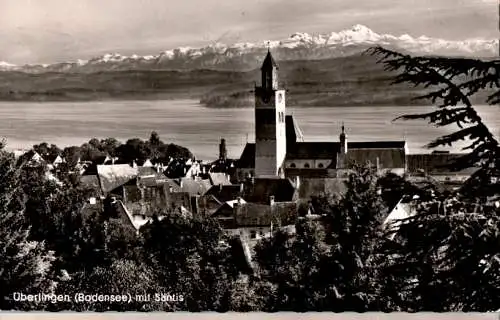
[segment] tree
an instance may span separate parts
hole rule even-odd
[[[72,296],[76,293],[91,295],[99,294],[114,295],[129,295],[126,302],[100,301],[79,303],[75,302],[60,304],[56,305],[59,310],[86,311],[102,312],[109,311],[176,311],[176,302],[161,301],[155,298],[155,294],[166,293],[172,293],[169,288],[165,288],[158,285],[157,273],[152,268],[134,260],[120,259],[112,262],[111,266],[98,266],[94,268],[84,269],[73,274],[70,279],[61,283],[58,288],[57,294],[68,294]],[[129,303],[128,298],[131,298]]]
[[[454,194],[436,194],[433,198],[416,202],[416,214],[409,218],[402,220],[393,240],[387,240],[382,247],[378,258],[387,262],[380,267],[379,273],[385,284],[382,291],[396,310],[407,311],[493,311],[499,309],[498,291],[500,280],[498,246],[491,244],[499,241],[499,229],[498,208],[491,203],[499,194],[499,180],[500,158],[498,142],[476,111],[471,101],[472,96],[487,92],[489,96],[485,102],[492,105],[500,103],[499,76],[500,60],[483,61],[476,59],[430,57],[413,57],[378,47],[369,51],[382,57],[380,61],[390,70],[403,70],[394,81],[434,88],[428,94],[418,99],[429,99],[438,106],[434,112],[403,116],[402,119],[428,119],[430,123],[440,126],[456,124],[458,128],[456,132],[438,138],[428,144],[429,148],[444,145],[452,145],[460,140],[469,140],[470,144],[463,150],[471,150],[451,165],[454,170],[474,166],[479,170]]]
[[[299,312],[329,310],[336,305],[335,297],[329,296],[327,292],[331,283],[323,281],[327,271],[324,266],[328,251],[324,241],[324,235],[319,225],[313,222],[302,220],[296,224],[297,233],[294,237],[283,231],[278,231],[271,238],[262,240],[255,247],[255,259],[261,271],[260,277],[264,280],[275,286],[274,293],[270,292],[264,293],[267,299],[271,299],[266,304],[270,311],[295,311]]]
[[[369,49],[369,53],[380,56],[380,62],[385,64],[386,70],[403,70],[393,82],[398,83],[407,83],[428,88],[434,88],[429,93],[416,99],[430,100],[433,104],[437,104],[437,109],[433,112],[401,116],[403,120],[420,119],[427,119],[431,123],[437,126],[446,126],[455,124],[459,127],[456,132],[438,138],[428,144],[429,148],[446,145],[450,146],[460,140],[469,140],[470,144],[463,149],[471,152],[461,157],[450,166],[456,169],[461,169],[473,166],[480,168],[463,187],[460,193],[470,199],[477,199],[483,202],[487,201],[489,197],[500,195],[500,180],[496,179],[500,176],[500,148],[497,140],[478,113],[471,102],[471,96],[487,91],[489,97],[483,103],[493,105],[500,103],[500,60],[485,61],[476,59],[433,57],[414,57],[379,47]]]
[[[117,139],[113,138],[105,138],[107,139],[103,139],[100,141],[101,151],[102,151],[108,154],[113,157],[117,156],[117,150],[121,144]]]
[[[44,309],[47,305],[42,302],[14,302],[14,293],[30,293],[42,292],[48,294],[54,292],[56,282],[52,279],[53,272],[54,252],[47,250],[44,241],[33,241],[28,238],[30,230],[24,219],[24,196],[21,184],[21,174],[13,155],[0,149],[0,309],[5,310],[18,309],[16,310]]]
[[[167,215],[160,221],[156,220],[143,230],[144,238],[144,248],[148,265],[152,266],[158,273],[159,285],[170,288],[170,292],[183,293],[186,299],[175,306],[181,310],[190,311],[228,311],[228,294],[230,285],[236,278],[237,274],[234,269],[234,263],[231,259],[230,251],[220,244],[226,237],[216,221],[197,216],[191,217],[176,212]]]
[[[261,241],[256,248],[256,260],[262,270],[262,277],[277,286],[275,306],[274,310],[315,311],[363,311],[380,310],[381,300],[379,288],[381,282],[377,281],[378,262],[374,259],[377,253],[377,249],[383,235],[383,220],[387,214],[387,209],[377,191],[377,176],[372,169],[356,166],[346,182],[347,192],[342,198],[333,202],[328,202],[316,207],[316,213],[323,217],[320,224],[304,219],[296,223],[296,236],[290,236],[284,232],[277,232],[271,239]]]
[[[75,168],[78,163],[79,159],[80,161],[82,157],[82,152],[80,147],[74,146],[70,146],[72,147],[68,147],[64,148],[62,154],[67,163],[70,169],[71,168]]]

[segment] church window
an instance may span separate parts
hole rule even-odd
[[[296,164],[295,163],[291,163],[290,166],[292,168],[296,168]]]
[[[323,168],[324,167],[322,163],[319,163],[318,166],[318,168]]]
[[[255,239],[256,237],[256,231],[254,230],[253,229],[250,233],[250,237],[251,239]]]
[[[307,163],[305,163],[304,166],[304,168],[310,168],[310,165]]]

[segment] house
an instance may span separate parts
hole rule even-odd
[[[208,174],[209,178],[209,179],[212,185],[230,185],[232,184],[230,180],[230,178],[228,174],[221,172],[211,172]]]
[[[242,241],[249,244],[252,248],[258,240],[267,237],[271,236],[272,232],[284,226],[294,225],[297,218],[297,204],[294,202],[276,202],[271,198],[268,203],[253,203],[247,202],[241,198],[235,200],[226,202],[212,215],[220,224],[223,229],[231,235],[240,237]]]
[[[99,178],[101,189],[104,195],[111,193],[122,196],[123,198],[123,192],[122,187],[133,180],[138,176],[138,169],[134,168],[127,164],[122,164],[118,165],[97,165],[97,174]]]

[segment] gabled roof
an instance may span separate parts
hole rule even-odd
[[[253,180],[254,181],[245,197],[247,201],[255,203],[269,203],[271,196],[274,196],[274,200],[277,202],[283,202],[290,201],[294,200],[295,191],[295,187],[293,182],[289,179],[282,179],[278,178],[274,179],[262,179],[258,178]]]
[[[133,168],[127,164],[120,165],[97,165],[97,172],[100,180],[102,191],[106,193],[111,191],[123,185],[137,177],[138,173],[137,168]]]
[[[63,160],[61,156],[58,154],[47,154],[43,156],[44,160],[48,162],[49,163],[53,164],[59,157],[61,162]]]

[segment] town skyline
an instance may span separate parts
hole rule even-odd
[[[144,55],[183,46],[201,47],[216,42],[231,43],[283,39],[296,32],[302,32],[311,34],[337,32],[357,24],[365,25],[378,33],[398,35],[408,34],[414,37],[425,36],[449,40],[484,39],[498,39],[498,3],[494,0],[453,1],[448,0],[436,2],[407,0],[403,1],[385,0],[374,3],[363,1],[352,4],[345,1],[317,1],[312,4],[301,0],[288,1],[274,0],[263,3],[259,1],[234,1],[221,5],[219,1],[212,0],[206,1],[191,0],[173,5],[164,1],[150,0],[145,2],[129,1],[108,1],[104,3],[91,0],[68,2],[57,0],[44,1],[43,3],[25,0],[17,1],[5,0],[0,5],[0,40],[4,44],[0,50],[0,60],[15,64],[36,63],[50,63],[90,58],[111,52],[127,55],[135,54]]]

